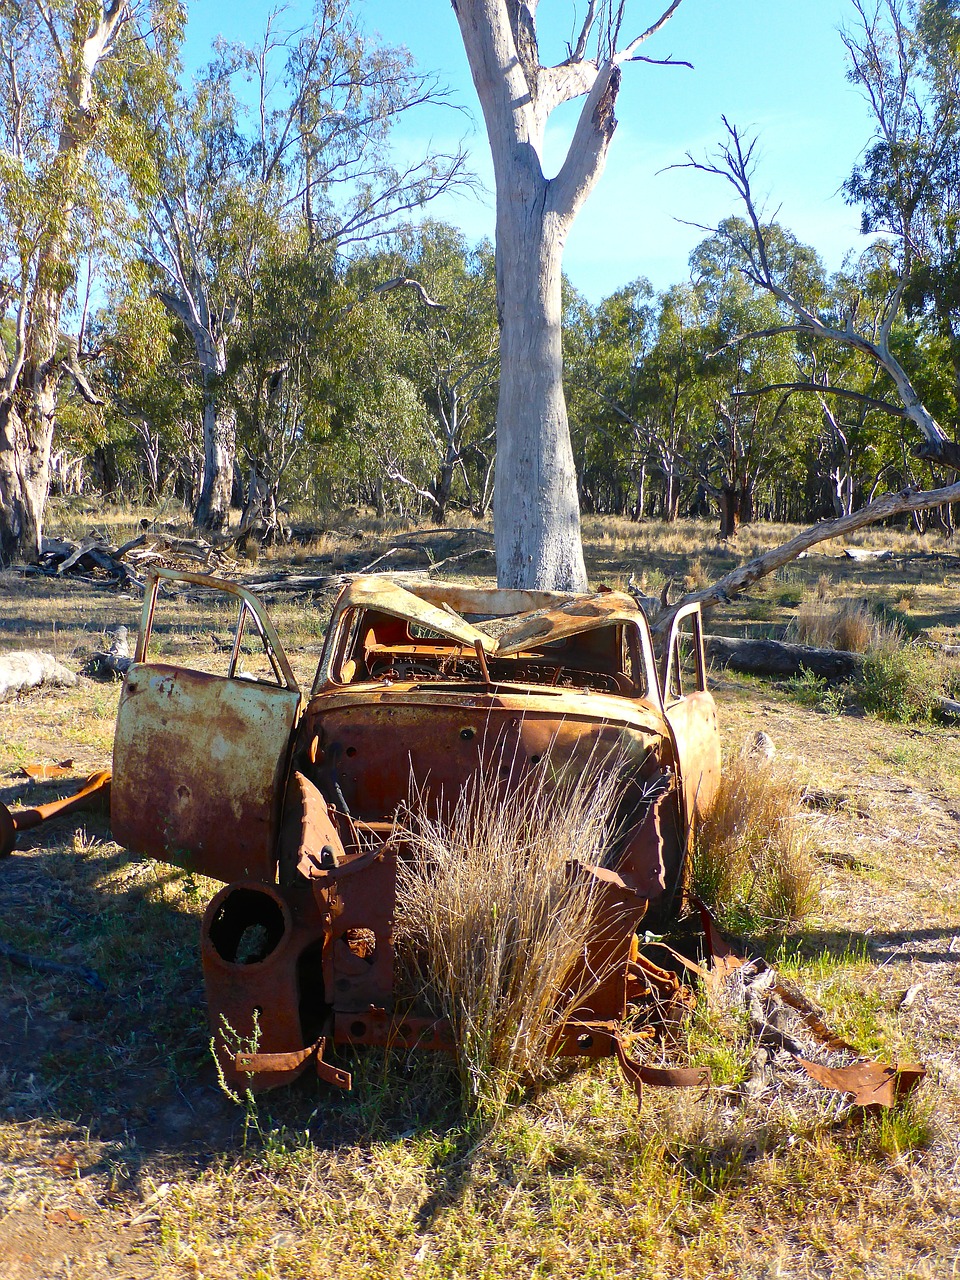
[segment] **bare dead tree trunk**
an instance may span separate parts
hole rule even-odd
[[[536,0],[454,0],[454,7],[487,129],[497,188],[497,284],[501,339],[501,372],[497,424],[497,459],[494,517],[498,582],[501,587],[576,590],[586,589],[575,469],[562,386],[560,278],[562,251],[573,220],[601,174],[616,125],[614,111],[620,84],[620,63],[633,58],[640,43],[663,26],[681,2],[674,0],[654,25],[621,50],[616,49],[624,6],[599,7],[590,0],[582,27],[564,62],[555,66],[541,66],[535,24]],[[563,102],[586,96],[566,157],[555,178],[547,180],[542,169],[543,134],[550,113]],[[593,59],[586,56],[591,39],[597,48]]]
[[[885,495],[869,503],[850,515],[816,524],[782,545],[737,568],[710,586],[687,594],[658,616],[652,628],[657,635],[668,631],[674,615],[685,604],[699,602],[703,608],[728,603],[763,577],[795,559],[803,552],[822,541],[841,536],[881,520],[904,513],[925,510],[945,504],[960,501],[960,482],[930,492],[907,489]]]

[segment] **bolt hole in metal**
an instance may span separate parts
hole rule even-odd
[[[269,894],[248,888],[238,888],[226,896],[209,927],[210,940],[218,955],[228,963],[243,965],[259,963],[268,957],[278,946],[285,932],[284,914],[278,902]]]
[[[362,1037],[366,1032],[366,1024],[361,1021],[357,1020],[351,1023],[350,1030],[351,1035],[355,1037]]]
[[[345,751],[347,757],[352,757],[356,756],[357,752],[357,748],[353,746],[348,746]]]
[[[593,1036],[587,1034],[577,1036],[576,1043],[576,1047],[580,1052],[587,1053],[593,1046]]]
[[[460,738],[465,741],[469,741],[475,737],[476,731],[473,727],[467,727],[460,730]]]

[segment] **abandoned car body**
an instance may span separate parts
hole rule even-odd
[[[680,890],[696,815],[708,808],[719,780],[719,743],[714,702],[706,687],[699,607],[679,613],[658,666],[646,618],[629,595],[609,591],[583,596],[477,589],[424,581],[406,585],[378,576],[360,577],[344,588],[333,610],[312,691],[305,701],[274,629],[257,599],[234,583],[159,570],[147,592],[137,652],[120,695],[110,813],[114,837],[129,848],[226,883],[204,913],[201,946],[210,1020],[222,1069],[230,1082],[258,1090],[285,1083],[312,1062],[322,1079],[349,1088],[350,1076],[324,1058],[326,1045],[352,1043],[450,1049],[452,1032],[445,1022],[397,1005],[394,965],[397,860],[404,857],[404,839],[395,817],[414,789],[440,812],[479,771],[504,789],[520,786],[545,757],[552,767],[580,770],[612,760],[627,778],[618,838],[599,866],[576,868],[596,881],[596,926],[582,965],[607,976],[565,1014],[557,1054],[625,1057],[618,1032],[629,1000],[662,973],[637,956],[639,922],[666,914]],[[214,675],[148,658],[159,584],[166,578],[233,595],[240,611],[228,673]],[[243,636],[258,635],[269,661],[268,678],[250,679],[239,670]]]

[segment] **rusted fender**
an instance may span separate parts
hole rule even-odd
[[[0,804],[0,857],[4,857],[13,852],[17,833],[40,825],[48,819],[84,808],[95,797],[107,798],[112,776],[110,771],[98,771],[88,776],[80,790],[71,796],[34,807],[12,811],[6,805]]]

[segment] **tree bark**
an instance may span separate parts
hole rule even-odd
[[[736,537],[741,523],[741,515],[739,499],[739,492],[736,487],[724,483],[720,490],[718,501],[720,513],[719,538],[725,540]]]
[[[234,415],[218,403],[214,392],[205,391],[203,410],[203,431],[204,453],[202,482],[194,519],[198,527],[210,531],[222,531],[229,521],[235,454],[236,427]]]
[[[19,558],[34,562],[39,557],[44,511],[49,489],[49,469],[54,430],[56,391],[59,374],[57,353],[62,303],[73,278],[70,233],[77,199],[98,122],[93,80],[98,66],[111,55],[117,33],[129,14],[127,0],[113,0],[110,4],[78,5],[64,19],[71,41],[64,51],[54,37],[65,74],[60,88],[65,100],[51,176],[56,178],[60,197],[44,211],[38,243],[23,255],[18,265],[21,278],[19,307],[15,322],[12,353],[0,352],[0,564]]]
[[[547,185],[536,164],[536,172],[526,174],[520,199],[498,198],[497,237],[497,279],[501,329],[501,375],[497,419],[497,467],[494,501],[498,586],[541,590],[586,590],[587,581],[580,536],[580,516],[574,461],[562,384],[561,316],[561,261],[566,232],[559,219],[544,212]]]
[[[226,340],[213,341],[208,329],[188,322],[187,326],[196,346],[203,382],[203,441],[204,455],[201,488],[194,516],[195,523],[203,530],[221,532],[229,522],[236,448],[236,423],[234,411],[223,404],[220,397],[218,383],[226,368]],[[182,310],[175,313],[184,316]]]
[[[454,0],[454,7],[486,125],[495,175],[497,207],[496,264],[501,343],[501,370],[497,425],[497,461],[494,514],[498,585],[511,588],[585,590],[587,581],[582,549],[575,468],[562,386],[561,317],[561,258],[569,227],[601,174],[616,125],[614,110],[620,83],[619,61],[633,54],[635,43],[619,55],[608,48],[605,61],[591,61],[583,55],[597,9],[592,4],[579,41],[564,64],[541,67],[535,27],[536,0]],[[568,152],[555,178],[545,179],[541,162],[544,130],[551,111],[561,103],[586,95]],[[662,27],[680,0],[640,40]]]
[[[0,404],[0,564],[21,559],[34,564],[40,557],[44,511],[49,487],[49,463],[53,433],[52,395],[33,398],[29,394],[17,397],[17,403]]]

